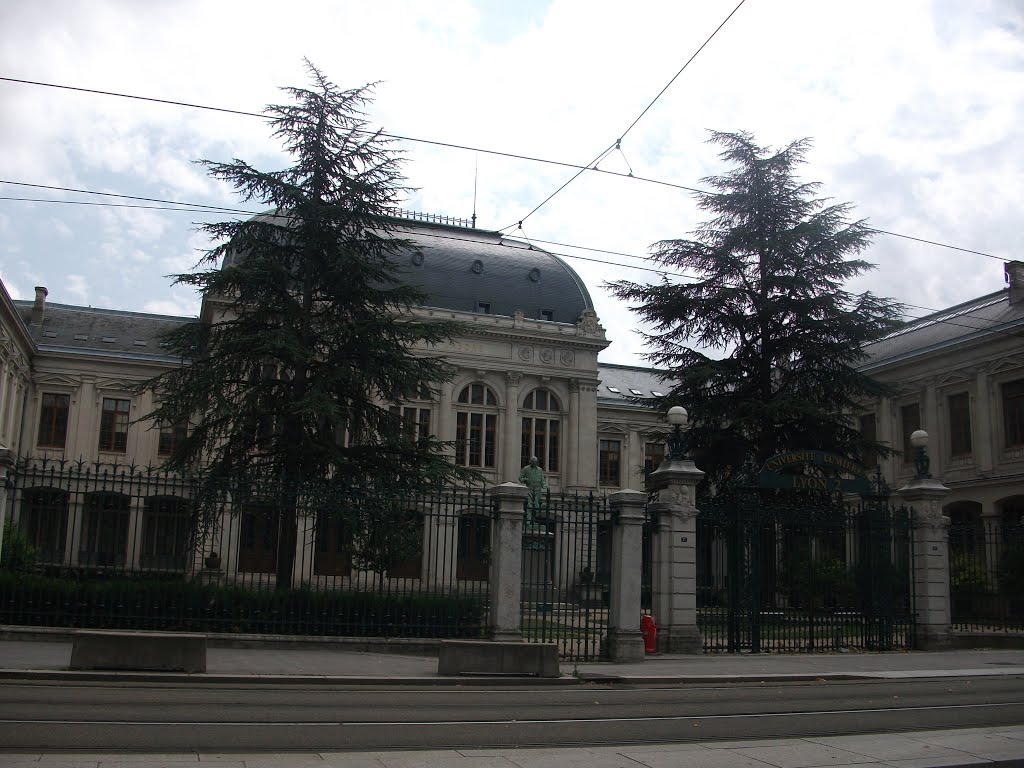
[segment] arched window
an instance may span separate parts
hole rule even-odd
[[[521,465],[526,465],[533,456],[537,456],[539,466],[546,472],[556,473],[560,471],[560,403],[555,394],[546,389],[536,389],[527,395],[523,404],[521,454]]]
[[[457,398],[455,462],[457,465],[477,468],[494,468],[496,464],[496,446],[497,400],[493,392],[486,384],[474,383],[464,387]]]
[[[126,563],[130,500],[128,495],[114,492],[97,491],[85,494],[85,498],[79,555],[79,564],[85,566],[114,567],[124,567]]]
[[[69,502],[69,495],[67,491],[50,487],[35,487],[25,491],[19,526],[32,545],[37,549],[40,563],[48,564],[60,564],[64,563]]]
[[[143,534],[143,544],[140,556],[140,567],[167,570],[184,570],[186,566],[190,535],[190,516],[186,500],[180,497],[168,496],[152,496],[145,499]]]

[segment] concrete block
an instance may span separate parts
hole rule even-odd
[[[447,676],[467,674],[491,674],[528,675],[550,678],[559,678],[558,647],[553,643],[537,643],[490,641],[445,641],[441,642],[437,674]]]
[[[70,665],[70,670],[106,670],[206,672],[206,636],[200,634],[97,630],[79,630],[74,633]]]

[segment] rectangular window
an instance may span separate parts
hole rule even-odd
[[[665,444],[660,442],[646,442],[644,448],[644,467],[645,475],[657,470],[663,462],[665,455]]]
[[[906,464],[912,463],[914,455],[913,448],[910,442],[910,437],[913,432],[920,429],[920,411],[918,403],[915,403],[900,407],[900,412],[902,435],[903,462]]]
[[[166,456],[171,454],[177,446],[183,442],[187,435],[187,424],[176,424],[174,425],[162,425],[159,432],[158,455],[162,456]]]
[[[456,464],[463,466],[493,468],[496,460],[496,414],[459,411],[456,415]]]
[[[62,449],[65,447],[70,404],[70,394],[43,393],[41,401],[38,443],[39,447],[58,448]]]
[[[549,309],[541,309],[540,311],[541,319],[545,321],[554,321],[554,311]]]
[[[132,401],[125,399],[103,398],[102,405],[99,445],[99,451],[126,453],[130,405]]]
[[[620,483],[621,445],[620,440],[606,440],[602,439],[599,443],[599,485],[619,487]]]
[[[1005,441],[1007,447],[1015,447],[1024,445],[1024,380],[1020,380],[1002,384],[1002,400]]]
[[[491,304],[488,302],[478,302],[476,309],[477,313],[490,314],[491,310]]]
[[[972,439],[969,394],[965,392],[952,395],[948,398],[948,407],[950,438],[950,448],[951,456],[966,456],[972,454]]]
[[[427,408],[421,408],[414,406],[391,406],[389,410],[393,414],[400,416],[402,420],[402,427],[406,437],[411,440],[420,441],[425,441],[429,439],[430,433],[431,409]]]
[[[877,425],[875,413],[868,413],[860,416],[858,422],[859,430],[863,439],[872,443],[877,441]],[[862,451],[861,458],[861,462],[870,475],[878,464],[878,460],[877,451],[866,446]]]

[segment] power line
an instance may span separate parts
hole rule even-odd
[[[621,153],[621,141],[633,128],[675,81],[690,64],[710,42],[747,0],[740,0],[740,2],[682,66],[677,72],[646,107],[641,112],[625,131],[620,134],[618,139],[586,165],[594,167],[612,151],[618,149]],[[517,228],[521,230],[523,222],[535,213],[580,176],[587,169],[582,169],[575,174],[518,221]],[[509,229],[510,225],[502,229]]]
[[[683,65],[640,114],[620,136],[619,141],[627,135],[682,73],[711,41],[724,26],[740,8],[744,4],[746,0],[740,0],[739,3],[719,25],[704,42]]]
[[[181,207],[103,202],[4,197],[0,200],[9,200],[108,207],[174,211],[189,211],[199,213],[228,213],[234,215],[257,215],[261,212],[226,208],[214,208],[205,211],[200,204],[178,203]],[[699,280],[699,276],[685,274],[662,269],[595,258],[544,249],[546,253],[563,258],[654,273],[663,277],[672,277],[680,279]],[[973,325],[957,322],[951,318],[936,318],[931,322],[976,330],[987,330],[995,334],[1022,337],[1020,332],[992,329],[999,321],[977,318],[987,325]],[[620,252],[537,239],[536,242],[558,245],[564,247],[623,256],[629,258],[643,259],[648,257]],[[472,243],[480,242],[476,239],[419,231],[418,236]],[[907,327],[894,331],[892,335],[897,335],[914,330],[912,326],[918,321],[930,319],[930,315],[914,316],[907,313]],[[932,313],[940,313],[949,311],[901,302],[902,306],[925,310]],[[87,193],[144,200],[151,199],[131,196],[80,190]],[[969,310],[956,317],[970,317],[975,310]],[[25,185],[56,189],[71,189],[44,185]],[[500,246],[511,247],[502,242],[498,242]],[[531,250],[533,244],[527,243]]]
[[[677,189],[703,195],[716,194],[701,189],[666,181],[593,167],[532,156],[419,138],[384,132],[379,132],[382,137],[498,156],[598,173]],[[1,76],[0,81],[4,81],[144,101],[266,119],[264,114],[247,111],[110,91]],[[873,232],[985,257],[1005,262],[1007,258],[975,250],[877,228],[868,228]],[[187,203],[180,204],[192,207],[208,207],[218,210],[230,211],[234,209]],[[614,144],[599,156],[598,161],[614,149]],[[29,199],[6,197],[1,199],[30,201]],[[41,185],[21,184],[25,186],[45,187]],[[2,183],[20,184],[20,182],[7,181]],[[30,200],[34,202],[49,202],[42,200]],[[102,194],[86,191],[82,191],[89,194]],[[566,182],[555,194],[570,182]],[[511,224],[501,230],[510,229]],[[67,201],[48,201],[53,202],[71,202]],[[579,173],[569,180],[577,178]],[[65,188],[53,187],[61,190]]]

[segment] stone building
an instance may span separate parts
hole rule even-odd
[[[656,436],[662,417],[629,399],[659,395],[659,378],[649,369],[600,364],[597,357],[610,343],[585,285],[567,264],[550,253],[457,223],[407,219],[397,234],[415,243],[401,265],[406,279],[432,298],[416,312],[463,322],[463,334],[438,352],[456,367],[456,374],[433,399],[410,401],[400,406],[419,429],[452,443],[451,460],[481,472],[490,484],[514,481],[531,456],[537,455],[552,491],[593,491],[643,487],[644,472],[659,465],[663,451]],[[49,291],[40,286],[33,301],[14,301],[0,288],[0,317],[3,333],[3,368],[0,372],[0,442],[19,456],[107,465],[157,466],[181,436],[182,425],[157,428],[137,421],[154,407],[153,392],[138,392],[138,385],[163,369],[181,364],[161,346],[161,335],[182,324],[217,321],[225,309],[213,298],[204,302],[199,319],[69,305],[48,299]],[[104,565],[102,551],[115,550],[111,564],[139,566],[157,551],[141,541],[160,528],[151,522],[162,518],[177,537],[184,508],[178,495],[150,490],[86,498],[80,516],[71,501],[73,524],[45,523],[43,511],[56,505],[41,485],[19,500],[16,510],[39,508],[30,536],[51,563],[69,565]],[[123,532],[106,542],[111,527]],[[188,556],[174,548],[176,563]]]
[[[974,524],[1016,525],[1024,515],[1024,263],[1017,261],[1005,264],[1006,288],[923,317],[865,349],[869,357],[862,370],[896,387],[893,396],[879,399],[860,419],[860,428],[902,452],[882,463],[883,476],[893,489],[905,485],[914,475],[910,435],[921,428],[929,434],[930,473],[951,489],[942,509],[955,526]],[[874,457],[866,457],[866,463],[875,464]]]

